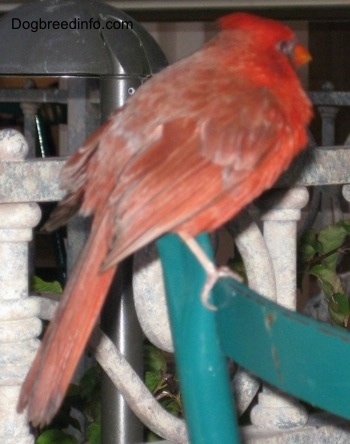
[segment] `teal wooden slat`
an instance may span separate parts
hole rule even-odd
[[[199,300],[205,279],[205,274],[192,255],[176,236],[169,235],[159,240],[158,244],[164,268],[168,303],[184,404],[191,443],[219,443],[232,444],[238,442],[238,434],[224,356],[229,356],[241,366],[279,389],[337,415],[350,419],[350,405],[348,392],[350,388],[350,334],[339,328],[324,324],[283,308],[252,291],[244,285],[230,279],[221,279],[213,289],[213,299],[218,307],[216,312],[207,310]],[[208,238],[202,235],[198,239],[204,249],[211,255]]]
[[[340,416],[350,419],[350,403],[349,399],[350,381],[350,334],[343,330],[311,319],[281,307],[267,300],[240,283],[226,278],[218,283],[214,291],[214,298],[220,309],[216,312],[219,338],[225,354],[229,355],[233,360],[251,372],[274,386],[314,405]]]
[[[197,261],[178,238],[174,235],[169,235],[160,239],[157,243],[163,265],[167,295],[167,299],[183,402],[190,440],[191,444],[234,444],[239,442],[238,431],[231,390],[227,372],[226,360],[221,351],[215,327],[215,314],[204,307],[199,299],[205,280],[205,274]],[[203,248],[211,254],[207,236],[200,236],[199,241]]]

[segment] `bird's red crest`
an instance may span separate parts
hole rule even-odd
[[[264,18],[247,13],[233,13],[224,16],[218,19],[217,22],[221,30],[245,30],[254,34],[259,33],[264,35],[279,36],[280,38],[291,39],[294,34],[290,28],[282,23],[268,18]]]
[[[220,17],[217,21],[219,25],[220,29],[224,30],[234,29],[244,26],[246,23],[251,24],[253,20],[254,22],[255,16],[245,13],[233,13]]]

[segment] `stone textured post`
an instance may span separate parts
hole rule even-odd
[[[4,444],[28,444],[34,442],[24,413],[20,415],[16,412],[16,406],[21,385],[36,352],[39,342],[36,338],[41,333],[41,323],[37,316],[39,312],[39,302],[34,298],[28,298],[28,244],[32,237],[32,228],[40,221],[40,207],[35,203],[2,203],[0,207],[0,441]],[[0,161],[23,161],[27,152],[27,145],[23,135],[13,130],[0,131]],[[21,185],[17,183],[13,183],[14,188]]]
[[[296,246],[297,222],[300,218],[301,209],[305,206],[308,200],[308,193],[306,188],[299,187],[285,191],[275,190],[268,194],[259,204],[259,209],[268,209],[261,217],[264,223],[264,237],[271,256],[276,281],[277,297],[276,302],[283,306],[292,310],[296,309]],[[259,404],[251,410],[251,422],[256,426],[271,429],[288,429],[304,426],[308,419],[307,413],[301,405],[292,399],[283,395],[277,394],[265,386],[259,397]]]

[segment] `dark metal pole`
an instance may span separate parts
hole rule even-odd
[[[67,118],[68,122],[67,129],[67,142],[66,149],[60,153],[63,157],[71,154],[80,146],[84,143],[87,135],[91,133],[96,126],[96,113],[87,99],[89,95],[89,89],[93,81],[90,77],[71,77],[66,80],[68,93],[67,110]],[[68,277],[73,267],[85,244],[89,228],[89,223],[85,218],[77,216],[71,219],[67,225],[67,271]],[[78,381],[91,363],[85,354],[83,359],[80,362],[75,376]]]
[[[91,133],[96,126],[96,114],[87,99],[89,93],[89,89],[92,79],[87,77],[71,77],[67,79],[68,95],[67,111],[68,115],[68,123],[67,127],[68,135],[67,152],[61,152],[61,156],[67,156],[71,154],[80,146],[84,143],[87,135]],[[69,272],[77,259],[86,241],[88,223],[83,217],[75,217],[68,225],[67,268]]]
[[[121,263],[113,283],[101,317],[101,325],[104,332],[108,335],[135,370],[141,375],[143,371],[143,352],[142,347],[143,339],[142,332],[137,319],[132,294],[132,259],[127,259]],[[143,425],[133,413],[117,390],[106,375],[103,375],[102,384],[102,401],[101,422],[102,444],[128,444],[143,442]],[[102,77],[100,82],[101,98],[101,113],[102,121],[106,120],[113,110],[123,105],[128,97],[141,83],[139,78],[129,79],[122,79],[114,77]]]

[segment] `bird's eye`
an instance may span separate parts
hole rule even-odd
[[[295,43],[294,41],[283,40],[277,43],[277,47],[276,49],[283,54],[287,56],[290,56],[293,50]]]

